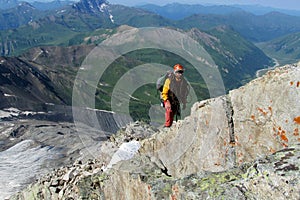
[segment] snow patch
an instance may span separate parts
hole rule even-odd
[[[113,15],[109,13],[109,16],[112,23],[114,23]]]
[[[8,94],[4,94],[5,97],[15,97],[15,95]]]
[[[56,12],[58,13],[56,14],[60,14],[66,12],[66,10],[64,9]]]
[[[12,147],[0,153],[0,171],[1,169],[0,177],[0,199],[4,199],[8,197],[18,191],[31,180],[34,179],[36,174],[46,173],[42,167],[45,161],[48,160],[52,153],[49,147],[45,147],[37,146],[33,140],[25,140]]]
[[[106,7],[107,9],[107,4],[103,3],[100,5],[99,11],[100,9],[101,12],[105,12]]]
[[[110,162],[106,168],[103,168],[103,171],[107,171],[109,169],[113,167],[113,165],[114,165],[123,160],[128,160],[130,159],[136,154],[140,147],[140,143],[138,141],[134,141],[135,140],[125,143],[122,144],[117,151],[112,157],[111,161]]]
[[[9,109],[0,110],[0,119],[5,118],[19,116],[20,110],[19,110],[15,108],[7,108]]]
[[[43,114],[46,112],[39,112],[25,111],[21,111],[16,108],[9,108],[1,110],[0,111],[0,119],[6,118],[15,117],[22,115],[27,115],[25,116],[39,114]]]

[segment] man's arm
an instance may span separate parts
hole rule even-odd
[[[168,94],[170,87],[170,79],[168,79],[170,78],[166,79],[166,81],[165,81],[161,95],[163,100],[165,101],[168,100]]]

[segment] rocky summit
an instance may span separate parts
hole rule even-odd
[[[78,159],[71,164],[54,170],[31,184],[24,190],[10,197],[10,199],[124,199],[132,200],[149,199],[283,199],[300,199],[300,137],[299,133],[300,125],[300,63],[278,68],[223,96],[195,103],[191,110],[191,115],[178,122],[168,129],[157,129],[141,122],[131,123],[120,130],[98,146],[98,151],[94,158],[86,161]]]

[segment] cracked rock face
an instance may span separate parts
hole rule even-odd
[[[101,151],[97,160],[73,164],[73,166],[64,167],[33,184],[24,191],[12,197],[11,199],[25,198],[30,196],[39,199],[51,198],[56,199],[216,199],[300,199],[299,169],[300,165],[300,138],[299,134],[300,122],[299,104],[300,94],[300,67],[296,65],[289,65],[275,70],[224,96],[196,103],[191,110],[191,115],[180,121],[170,128],[157,130],[148,125],[140,123],[130,124],[111,137],[99,147]],[[123,148],[123,154],[119,154],[123,144],[132,142],[137,145],[139,149],[128,149],[130,158]],[[115,155],[119,155],[118,160],[108,170],[107,166]]]
[[[229,95],[231,100],[234,112],[233,117],[236,146],[237,162],[240,163],[246,162],[261,156],[270,154],[280,149],[300,142],[299,129],[299,124],[297,120],[300,115],[300,106],[299,102],[300,90],[300,68],[295,66],[287,66],[269,72],[264,76],[253,81],[237,90],[231,91]]]

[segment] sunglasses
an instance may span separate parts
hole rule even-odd
[[[179,70],[174,73],[184,74],[183,73],[185,72],[183,70]]]

